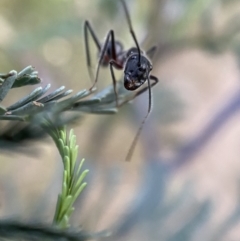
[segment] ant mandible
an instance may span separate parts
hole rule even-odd
[[[116,101],[116,107],[119,107],[118,100],[118,96],[116,84],[116,79],[114,73],[113,67],[120,70],[124,70],[124,86],[127,90],[132,91],[136,90],[141,86],[147,81],[148,88],[143,91],[138,92],[140,93],[144,92],[148,89],[149,94],[148,110],[146,115],[143,120],[131,145],[126,158],[127,161],[130,161],[138,139],[140,134],[147,119],[151,111],[152,107],[152,95],[151,88],[158,83],[158,77],[149,74],[153,69],[151,61],[146,56],[152,57],[156,50],[156,46],[151,47],[146,53],[146,54],[141,50],[131,23],[130,16],[126,4],[124,0],[119,0],[122,4],[126,17],[130,33],[133,39],[136,46],[124,51],[123,46],[120,42],[115,40],[114,30],[110,30],[107,35],[106,39],[103,45],[99,41],[93,29],[88,21],[85,21],[84,26],[84,36],[86,51],[87,66],[91,79],[94,80],[93,84],[90,90],[94,88],[98,80],[99,71],[101,66],[106,68],[110,64],[110,69]],[[100,56],[98,61],[95,78],[94,79],[91,70],[91,63],[88,39],[88,30],[91,35],[98,49],[99,55]],[[154,81],[150,84],[150,80]]]

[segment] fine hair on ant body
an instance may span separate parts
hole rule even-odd
[[[158,47],[154,46],[152,47],[145,53],[141,50],[134,31],[131,22],[129,13],[126,4],[124,0],[120,0],[124,10],[126,17],[130,33],[136,46],[124,51],[121,42],[115,40],[115,35],[113,30],[110,30],[107,35],[105,42],[101,44],[89,22],[85,20],[84,27],[84,38],[85,42],[86,54],[87,65],[90,77],[93,81],[93,86],[89,89],[92,90],[97,83],[100,67],[107,67],[109,64],[111,74],[116,101],[116,107],[119,107],[116,80],[114,73],[113,67],[120,70],[124,70],[124,86],[127,90],[132,91],[137,90],[141,86],[147,81],[148,88],[144,88],[138,92],[136,96],[148,90],[149,94],[148,110],[145,116],[129,149],[129,150],[125,160],[130,161],[138,139],[140,134],[147,119],[151,111],[152,107],[152,95],[151,88],[159,82],[158,78],[150,74],[153,68],[151,63],[147,56],[152,57]],[[88,37],[88,32],[90,33],[98,49],[99,54],[99,58],[96,70],[96,74],[94,78],[91,69],[91,64]],[[149,83],[151,79],[154,83]]]

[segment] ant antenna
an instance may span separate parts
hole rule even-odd
[[[123,6],[127,19],[128,24],[129,26],[130,32],[133,38],[137,48],[138,52],[138,64],[140,67],[141,61],[141,52],[136,36],[132,26],[130,17],[126,4],[124,0],[120,0]]]
[[[148,111],[141,124],[138,130],[130,147],[126,157],[126,161],[128,161],[128,163],[131,159],[135,148],[139,137],[143,128],[144,125],[152,109],[152,94],[150,82],[149,76],[147,79],[148,83],[149,97]]]

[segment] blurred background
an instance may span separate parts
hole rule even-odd
[[[156,44],[159,48],[153,60],[153,74],[159,78],[159,84],[153,88],[153,109],[140,137],[131,162],[124,161],[135,134],[148,109],[148,94],[143,94],[124,107],[115,115],[86,115],[84,119],[72,126],[76,133],[79,146],[79,158],[86,158],[85,166],[90,170],[87,188],[76,204],[76,211],[73,215],[72,224],[89,231],[114,230],[114,235],[107,240],[166,240],[170,241],[203,240],[240,240],[240,96],[239,80],[240,28],[240,1],[236,0],[128,0],[127,3],[136,35],[144,51]],[[83,31],[83,24],[86,19],[90,21],[99,39],[102,43],[108,31],[113,28],[117,39],[121,41],[126,49],[134,46],[121,4],[116,0],[50,0],[46,1],[28,0],[0,0],[0,60],[2,73],[15,69],[19,71],[29,65],[36,66],[43,85],[51,83],[53,89],[63,85],[75,91],[91,87],[91,81],[87,72]],[[57,196],[61,189],[62,169],[61,159],[51,139],[47,138],[42,141],[30,142],[18,152],[0,150],[0,210],[1,218],[12,218],[24,221],[37,221],[51,223],[53,218]],[[13,103],[31,91],[34,86],[11,90],[4,104]],[[98,86],[99,91],[112,83],[109,68],[101,68]],[[91,53],[93,70],[97,62],[97,48],[91,40]],[[122,77],[122,71],[116,71],[119,81]]]

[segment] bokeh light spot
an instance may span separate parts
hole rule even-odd
[[[70,43],[65,39],[60,37],[55,37],[47,41],[43,47],[43,54],[46,60],[50,63],[55,66],[60,66],[64,65],[71,59],[72,53],[72,47]]]

